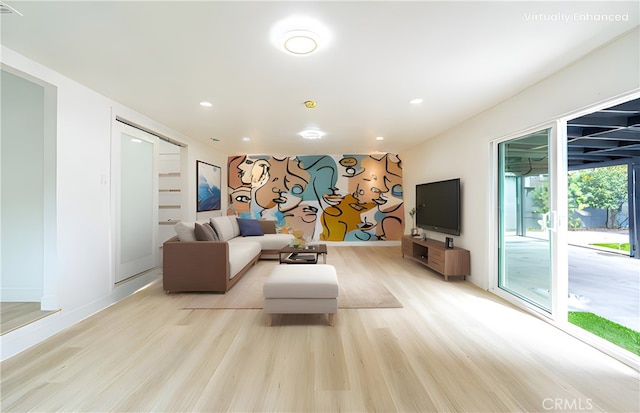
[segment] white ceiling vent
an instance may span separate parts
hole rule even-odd
[[[14,8],[7,4],[6,2],[0,1],[0,14],[12,14],[14,13],[23,16],[22,13],[21,13]]]

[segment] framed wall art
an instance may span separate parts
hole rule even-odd
[[[197,212],[221,210],[221,168],[217,166],[201,161],[197,161]]]

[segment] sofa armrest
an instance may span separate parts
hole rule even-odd
[[[229,255],[229,247],[227,242],[219,241],[211,241],[181,242],[175,237],[163,243],[163,289],[168,292],[193,291],[215,291],[226,292],[230,274]]]
[[[261,229],[264,234],[276,234],[277,232],[275,222],[275,220],[261,220],[257,221],[259,222]]]

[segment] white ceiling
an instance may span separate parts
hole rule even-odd
[[[499,2],[417,1],[410,2],[212,1],[186,2],[151,1],[133,2],[40,2],[6,1],[24,15],[2,14],[2,44],[188,136],[202,141],[226,154],[249,153],[287,154],[401,152],[491,107],[539,81],[638,25],[638,1]],[[324,24],[333,38],[326,48],[306,58],[282,54],[270,41],[270,31],[277,22],[294,15],[307,16]],[[311,125],[327,133],[320,141],[305,141],[296,134]],[[606,15],[620,15],[623,21],[579,21],[578,16]],[[318,101],[317,109],[307,109],[302,103],[307,100]],[[407,102],[416,96],[425,99],[421,105],[412,105]],[[200,107],[199,101],[211,101],[212,108]]]

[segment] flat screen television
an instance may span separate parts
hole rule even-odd
[[[461,231],[460,208],[461,204],[460,191],[460,178],[447,180],[416,185],[416,224],[418,228],[454,235],[460,235]]]

